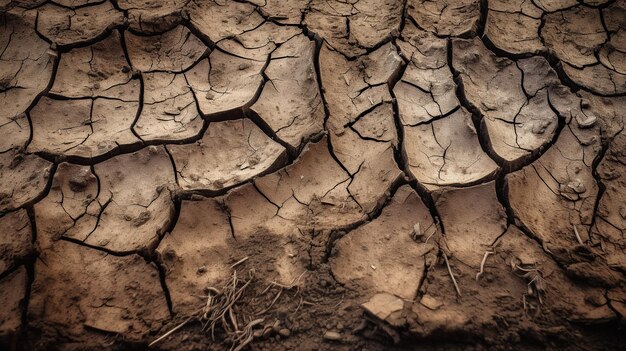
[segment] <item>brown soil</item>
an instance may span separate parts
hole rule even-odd
[[[557,349],[616,350],[626,348],[626,0],[195,0],[0,0],[0,350],[264,350]]]

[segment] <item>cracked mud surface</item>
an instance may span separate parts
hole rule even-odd
[[[564,349],[621,349],[626,343],[626,0],[178,0],[165,2],[142,0],[0,0],[0,350],[245,350]],[[212,328],[206,318],[224,296],[234,299]]]

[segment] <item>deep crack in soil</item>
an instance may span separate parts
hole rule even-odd
[[[626,345],[626,0],[4,0],[0,2],[0,350],[262,350],[557,349],[618,350]]]

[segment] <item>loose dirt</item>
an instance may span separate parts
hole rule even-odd
[[[353,350],[558,349],[619,350],[626,345],[626,0],[178,0],[165,2],[142,0],[0,0],[0,350]]]

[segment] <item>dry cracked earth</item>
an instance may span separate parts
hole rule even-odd
[[[0,0],[0,350],[245,350],[544,349],[623,349],[626,342],[626,0],[604,0],[212,0]]]

